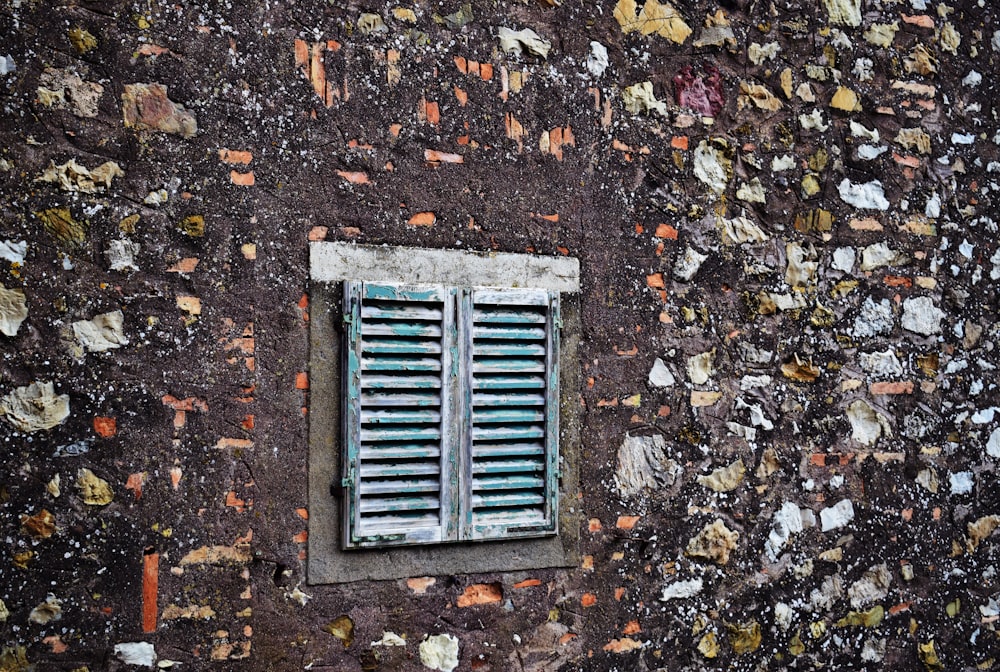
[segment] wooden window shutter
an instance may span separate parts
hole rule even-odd
[[[543,290],[479,289],[463,291],[458,335],[463,339],[464,396],[467,424],[462,439],[462,538],[481,539],[538,536],[557,532],[558,452],[558,293]]]
[[[455,339],[454,291],[439,287],[414,287],[348,282],[344,293],[347,345],[344,366],[344,444],[346,448],[343,463],[345,548],[440,542],[456,537],[457,502],[448,486],[457,467],[453,445],[452,409],[457,366],[451,345]]]
[[[558,531],[558,358],[559,292],[518,289],[467,289],[346,282],[344,292],[345,323],[343,474],[345,549],[550,535]]]

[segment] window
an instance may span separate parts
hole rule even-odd
[[[558,357],[559,293],[538,289],[485,289],[348,282],[344,284],[344,321],[349,326],[345,347],[343,470],[345,548],[535,536],[556,533],[558,450]]]
[[[568,494],[576,495],[576,447],[579,443],[577,345],[579,338],[578,265],[575,259],[326,243],[311,244],[310,462],[309,580],[314,583],[391,578],[419,575],[513,571],[576,564],[578,527]]]

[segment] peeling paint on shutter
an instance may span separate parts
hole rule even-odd
[[[345,283],[345,316],[348,327],[344,393],[346,454],[344,459],[345,547],[357,547],[440,542],[455,538],[455,499],[452,495],[455,454],[451,447],[454,433],[451,407],[456,369],[453,353],[455,340],[454,291],[439,287],[412,287],[350,282]]]
[[[470,540],[551,534],[556,531],[558,478],[558,294],[540,290],[474,290],[464,291],[460,308],[460,336],[463,340],[464,391],[463,404],[468,429],[463,436],[462,537]]]
[[[373,547],[549,535],[557,532],[558,452],[558,292],[520,289],[467,289],[346,282],[345,287],[346,344],[344,369],[344,545],[348,548]]]

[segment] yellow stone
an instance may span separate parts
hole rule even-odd
[[[792,86],[793,84],[792,72],[790,68],[785,68],[780,74],[780,82],[782,90],[787,99],[791,99],[793,92]]]
[[[713,632],[709,632],[700,639],[697,649],[705,658],[713,658],[717,657],[719,650],[716,634]]]
[[[759,622],[753,621],[748,623],[736,625],[727,625],[730,636],[730,643],[735,653],[739,655],[753,651],[760,647],[762,638],[761,628]]]
[[[835,93],[831,101],[830,106],[834,108],[848,112],[854,112],[862,110],[858,96],[852,89],[840,85]]]
[[[413,10],[407,8],[397,7],[392,10],[393,16],[398,20],[410,23],[416,23],[417,18]]]
[[[811,173],[808,173],[802,178],[801,185],[802,194],[805,199],[813,196],[818,193],[821,189],[817,176]]]

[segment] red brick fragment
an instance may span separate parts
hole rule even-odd
[[[464,163],[464,157],[460,154],[437,151],[438,150],[425,149],[424,154],[425,161],[430,165],[435,166],[439,165],[443,163],[460,164]]]
[[[629,530],[633,529],[641,518],[641,516],[627,516],[623,515],[618,517],[616,522],[616,526],[618,529]]]
[[[407,223],[412,226],[433,226],[436,221],[436,217],[435,213],[427,211],[428,212],[419,212],[410,217]]]
[[[155,552],[147,552],[143,557],[142,613],[142,625],[144,634],[155,632],[157,624],[158,608],[157,602],[158,598],[158,576],[159,554]]]
[[[594,606],[596,604],[597,600],[596,596],[592,593],[584,593],[581,599],[581,605],[586,608]]]
[[[913,381],[895,381],[893,382],[878,382],[872,383],[869,387],[870,392],[874,395],[885,395],[908,394],[912,394],[914,386]]]
[[[239,186],[253,186],[255,183],[255,177],[253,171],[250,171],[246,173],[241,173],[235,169],[230,172],[230,177],[232,184]]]
[[[137,472],[129,475],[125,485],[126,489],[132,490],[134,494],[135,500],[141,499],[143,486],[146,480],[146,472]]]
[[[542,582],[538,579],[527,579],[514,584],[512,588],[519,589],[540,586]]]
[[[458,598],[456,603],[459,608],[463,608],[478,605],[500,602],[502,599],[502,589],[500,583],[492,583],[488,584],[476,584],[468,586]]]
[[[371,182],[368,174],[362,171],[346,171],[336,170],[337,174],[346,181],[352,184],[370,184]]]
[[[672,226],[664,223],[662,223],[657,225],[655,236],[658,238],[676,240],[678,237],[678,230]]]
[[[116,418],[112,417],[104,417],[98,416],[93,418],[93,426],[97,434],[103,438],[109,438],[115,436],[117,432],[117,427]]]
[[[248,151],[233,150],[224,148],[220,148],[218,154],[221,162],[234,165],[247,165],[252,161],[253,157],[252,153]]]

